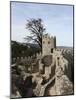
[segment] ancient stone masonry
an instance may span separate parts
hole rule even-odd
[[[60,49],[56,48],[56,37],[54,36],[55,37],[51,36],[51,37],[47,34],[46,34],[42,36],[42,54],[41,52],[34,55],[35,56],[27,57],[22,58],[24,57],[19,58],[19,57],[13,59],[15,62],[15,60],[19,60],[19,59],[24,62],[26,62],[27,66],[30,62],[31,66],[31,69],[28,69],[32,72],[32,70],[36,70],[34,72],[36,71],[38,75],[35,74],[35,75],[32,73],[33,79],[35,82],[36,80],[37,85],[35,89],[33,89],[34,94],[37,96],[44,96],[47,92],[48,90],[48,94],[46,95],[60,95],[73,94],[74,90],[73,92],[73,85],[71,81],[69,80],[71,76],[71,69],[69,67],[68,63],[69,63],[67,59],[65,57],[64,59],[63,52],[67,52],[63,49]],[[34,61],[33,58],[33,57],[35,57]],[[20,64],[19,67],[21,67]],[[54,83],[53,84],[53,85],[50,84]],[[68,52],[70,52],[69,50]]]
[[[56,37],[49,37],[48,33],[47,35],[46,33],[42,38],[42,56],[40,60],[41,60],[43,59],[43,60],[42,64],[41,61],[39,61],[39,67],[41,67],[40,71],[41,70],[44,69],[44,73],[43,73],[47,80],[48,79],[49,79],[48,83],[55,75],[55,82],[53,90],[54,91],[53,95],[57,95],[72,94],[73,92],[73,86],[69,79],[67,75],[69,75],[70,78],[71,73],[70,75],[71,70],[69,70],[68,61],[63,57],[62,52],[64,50],[56,49]],[[66,84],[67,86],[67,90],[66,88],[62,88],[62,86],[65,82]],[[66,79],[68,82],[66,83]],[[70,86],[70,90],[69,88]],[[52,95],[51,93],[50,95]]]
[[[45,34],[44,36],[43,34],[42,41],[42,54],[43,56],[46,55],[50,55],[48,54],[53,53],[53,49],[56,48],[56,37],[51,37],[51,38],[47,35],[49,34]]]

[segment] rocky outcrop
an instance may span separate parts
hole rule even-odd
[[[56,95],[66,95],[73,94],[73,84],[72,83],[66,75],[62,75],[61,77],[57,78],[56,79],[56,84],[55,82],[56,90]]]

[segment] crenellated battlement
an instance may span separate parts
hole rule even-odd
[[[44,56],[45,55],[49,55],[51,51],[52,53],[53,51],[53,49],[56,48],[56,37],[51,36],[51,38],[48,34],[44,34],[46,35],[43,35],[42,40],[42,55]]]

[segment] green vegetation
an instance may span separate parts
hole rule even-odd
[[[12,58],[20,57],[24,57],[27,56],[25,57],[32,56],[38,52],[40,51],[40,49],[32,44],[27,44],[19,43],[15,41],[11,41],[11,54]]]

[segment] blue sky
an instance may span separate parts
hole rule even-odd
[[[28,19],[33,18],[38,19],[36,18],[41,18],[43,21],[43,23],[46,29],[46,33],[47,33],[51,36],[56,36],[57,40],[57,45],[60,46],[73,46],[73,6],[61,5],[42,4],[28,3],[27,3],[11,2],[11,34],[12,40],[18,41],[21,42],[26,42],[24,41],[24,37],[26,37],[28,35],[30,35],[30,33],[26,28],[26,24]]]

